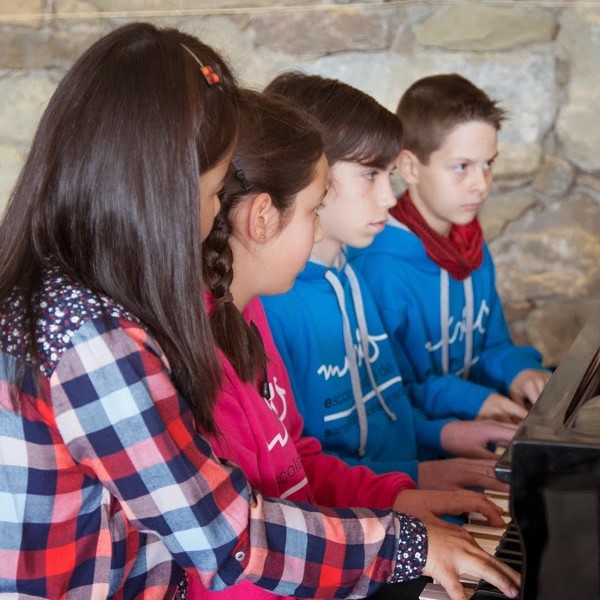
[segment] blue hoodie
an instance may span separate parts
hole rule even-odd
[[[440,430],[448,421],[427,419],[411,405],[387,335],[371,297],[341,255],[339,267],[327,267],[313,260],[308,263],[290,291],[282,295],[262,298],[274,339],[288,370],[297,404],[304,418],[306,434],[319,439],[325,451],[335,455],[353,465],[362,464],[379,473],[398,471],[406,472],[417,482],[419,460],[438,458],[444,455],[440,445]]]
[[[415,399],[424,412],[434,418],[453,416],[465,419],[473,419],[490,393],[498,392],[506,395],[513,378],[523,369],[543,369],[540,352],[531,347],[513,345],[495,285],[495,269],[486,243],[482,265],[463,281],[456,280],[429,258],[419,237],[390,215],[387,225],[370,246],[361,250],[351,249],[347,252],[352,266],[363,275],[370,289],[396,353],[409,359],[416,377],[422,386]]]

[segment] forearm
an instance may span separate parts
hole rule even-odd
[[[319,457],[307,458],[303,455],[302,460],[317,504],[329,506],[355,506],[386,509],[392,507],[396,497],[402,490],[415,488],[415,483],[411,477],[405,473],[391,469],[378,474],[369,468],[362,465],[350,466],[344,461],[334,456],[323,454]]]
[[[407,580],[421,575],[427,550],[426,534],[422,523],[415,518],[390,511],[373,511],[366,509],[327,509],[303,506],[304,511],[292,504],[264,499],[259,496],[251,508],[250,547],[261,548],[255,563],[251,554],[243,573],[245,578],[259,585],[265,582],[264,566],[268,563],[270,572],[292,574],[295,570],[301,575],[293,581],[280,581],[273,591],[280,594],[301,597],[332,597],[341,590],[349,597],[356,598],[368,596],[383,583]],[[280,548],[281,528],[285,522],[286,548],[302,548],[302,556],[292,557],[270,550],[266,561],[263,548]],[[343,565],[350,565],[354,566],[346,571]],[[298,571],[302,562],[302,572]]]

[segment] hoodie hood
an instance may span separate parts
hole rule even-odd
[[[374,240],[368,247],[359,249],[348,248],[347,253],[348,259],[352,260],[356,255],[360,254],[364,256],[386,254],[392,257],[409,261],[421,270],[433,274],[439,272],[439,267],[431,261],[420,238],[392,216],[388,214],[388,221],[382,232],[375,236]]]

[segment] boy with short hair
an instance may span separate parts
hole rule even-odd
[[[408,187],[390,211],[390,217],[384,230],[369,247],[350,251],[351,263],[366,279],[397,353],[408,357],[418,380],[428,389],[417,397],[423,410],[432,417],[456,417],[517,421],[526,415],[526,405],[536,401],[551,374],[542,366],[540,353],[532,347],[513,345],[496,288],[494,265],[477,218],[477,212],[489,194],[492,183],[492,166],[497,154],[497,135],[506,112],[484,92],[462,76],[455,74],[441,74],[420,79],[409,87],[401,98],[396,112],[404,126],[404,145],[397,162],[400,175]]]
[[[514,426],[498,423],[463,421],[453,418],[431,419],[412,407],[409,394],[413,387],[409,369],[401,370],[368,289],[347,263],[342,249],[344,245],[365,246],[383,229],[389,208],[396,202],[389,179],[401,147],[402,127],[397,117],[364,93],[342,82],[317,76],[290,73],[279,75],[267,88],[267,92],[284,98],[286,102],[310,114],[321,125],[330,171],[329,189],[317,214],[322,230],[320,238],[313,246],[310,260],[287,293],[262,298],[274,340],[287,368],[296,402],[304,418],[304,433],[320,440],[325,452],[338,456],[351,465],[363,465],[380,474],[398,471],[410,474],[421,489],[453,489],[475,487],[505,489],[493,474],[494,455],[487,448],[489,443],[508,444],[514,432]],[[438,459],[449,455],[463,457]]]

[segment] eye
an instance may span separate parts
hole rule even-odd
[[[483,169],[486,170],[491,171],[494,163],[494,159],[492,159],[488,161],[485,161],[483,165]]]
[[[372,170],[365,172],[365,177],[370,181],[374,180],[377,174],[377,171],[375,170]]]
[[[460,174],[464,173],[467,170],[468,164],[464,162],[462,163],[458,163],[453,166],[453,169],[455,173]]]
[[[313,210],[313,211],[317,217],[319,215],[319,211],[325,207],[325,202],[321,201]]]

